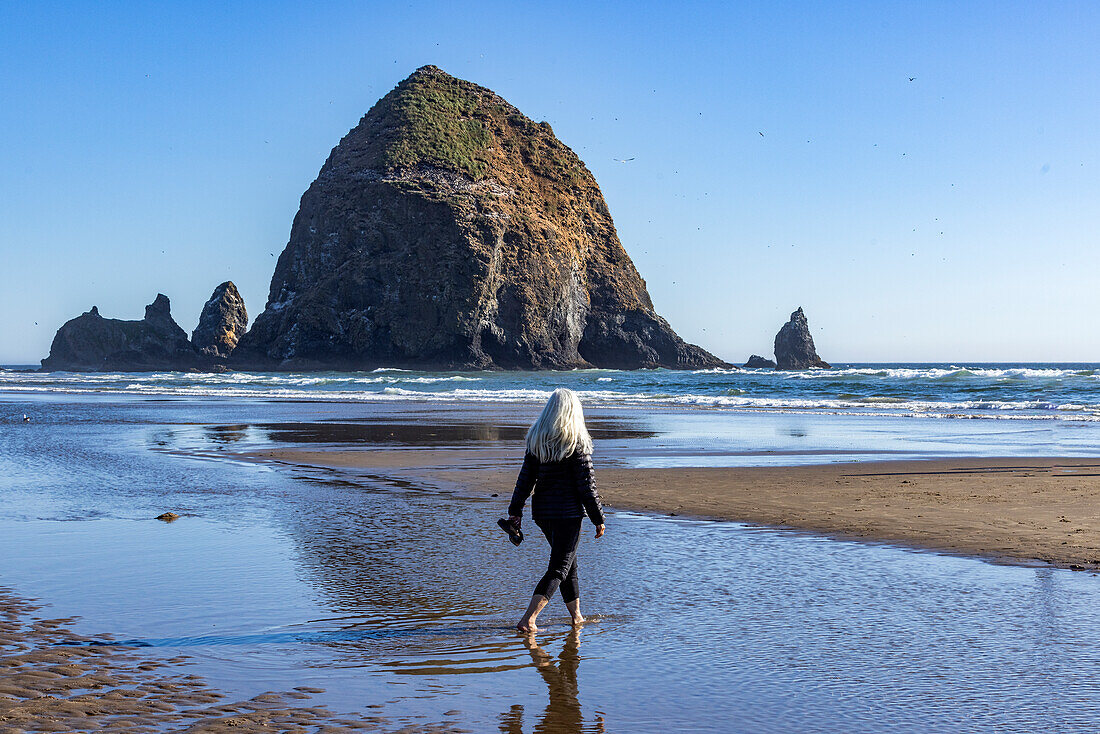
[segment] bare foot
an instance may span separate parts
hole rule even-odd
[[[585,623],[587,620],[584,616],[580,615],[572,616],[572,626],[578,626]]]
[[[516,629],[521,632],[527,634],[532,634],[538,631],[538,629],[534,621],[523,619],[516,625]]]

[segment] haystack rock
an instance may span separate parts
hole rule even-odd
[[[790,320],[782,327],[775,337],[774,348],[777,370],[795,370],[813,368],[830,368],[829,364],[823,361],[818,355],[803,311],[800,306],[791,316]]]
[[[621,244],[597,183],[578,157],[556,138],[547,122],[535,123],[493,92],[426,65],[385,95],[338,144],[305,194],[273,276],[265,309],[232,354],[234,364],[257,367],[365,369],[379,366],[470,369],[561,369],[591,366],[610,368],[725,366],[721,359],[683,341],[655,311],[645,284]]]
[[[154,302],[146,307],[144,320],[134,321],[103,318],[95,306],[89,311],[67,322],[59,329],[52,342],[50,354],[42,363],[43,370],[119,371],[180,370],[199,368],[202,361],[191,345],[185,333],[171,317],[169,298],[159,293]]]
[[[758,355],[753,354],[743,366],[745,368],[754,368],[758,369],[765,368],[776,368],[776,363],[775,362]]]
[[[213,358],[224,358],[230,355],[247,328],[248,316],[243,299],[233,281],[228,281],[218,285],[210,298],[203,307],[197,327],[192,333],[192,344],[199,353]]]

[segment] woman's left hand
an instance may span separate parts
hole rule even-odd
[[[601,524],[596,527],[595,539],[600,539],[605,533],[605,524]]]

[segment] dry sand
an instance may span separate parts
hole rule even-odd
[[[211,734],[222,732],[340,732],[384,730],[385,721],[382,717],[341,716],[321,706],[308,706],[308,699],[322,689],[302,687],[290,691],[264,693],[244,701],[226,702],[224,693],[212,689],[202,678],[187,673],[185,656],[161,659],[142,650],[103,643],[109,636],[85,637],[70,631],[71,619],[44,619],[36,615],[41,607],[0,587],[0,733],[25,732],[199,732]],[[434,726],[426,731],[445,731]]]
[[[605,504],[617,508],[789,527],[841,537],[864,539],[1015,562],[1039,561],[1077,569],[1100,569],[1100,460],[1048,458],[997,458],[867,462],[795,467],[637,469],[597,465],[597,482]],[[499,493],[503,509],[520,463],[517,451],[500,449],[396,450],[286,450],[256,452],[254,459],[329,468],[358,469],[383,477],[410,478],[460,487],[477,494]]]

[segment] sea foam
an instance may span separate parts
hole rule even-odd
[[[219,399],[346,401],[408,401],[504,403],[537,403],[545,400],[554,388],[565,386],[578,391],[586,405],[660,406],[684,409],[880,416],[1087,421],[1100,421],[1100,369],[1095,365],[846,365],[832,370],[795,371],[714,369],[692,371],[652,370],[575,370],[564,372],[423,372],[386,368],[365,372],[269,373],[232,372],[205,374],[166,372],[144,373],[48,373],[0,372],[0,393],[75,393]]]

